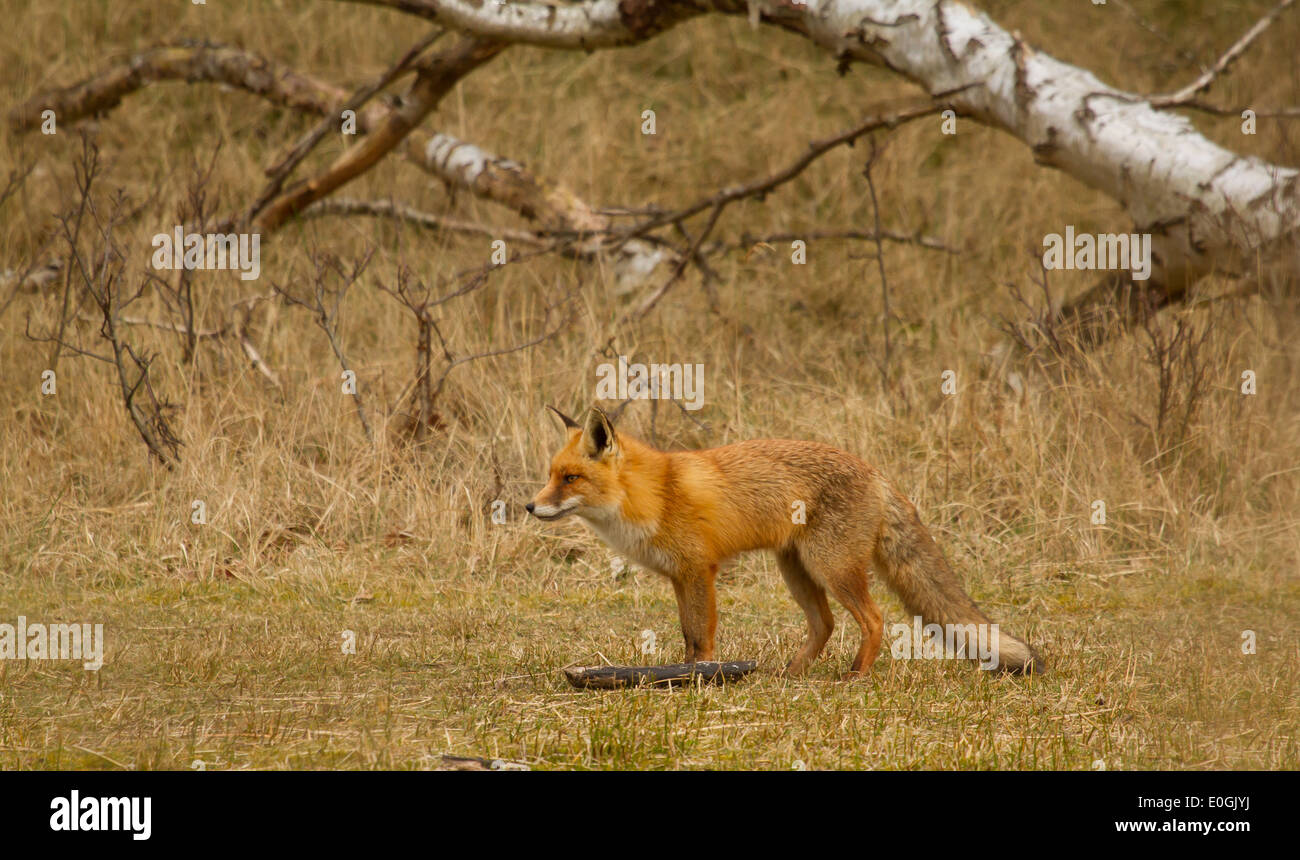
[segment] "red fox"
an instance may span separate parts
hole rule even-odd
[[[944,625],[988,625],[991,621],[965,591],[908,500],[874,468],[853,455],[821,443],[783,440],[752,440],[706,450],[665,452],[616,431],[606,413],[593,406],[582,426],[550,406],[564,423],[568,440],[550,464],[548,483],[525,508],[543,521],[577,515],[617,553],[670,579],[675,592],[688,662],[714,660],[716,623],[715,578],[719,565],[739,552],[772,549],[786,584],[807,617],[809,636],[784,671],[798,677],[818,657],[831,635],[834,622],[827,591],[848,610],[861,629],[862,640],[847,677],[859,676],[874,664],[882,641],[882,614],[869,595],[869,570],[874,567],[913,613],[929,623]],[[998,631],[994,645],[998,668],[1015,673],[1042,673],[1046,666],[1029,644]]]

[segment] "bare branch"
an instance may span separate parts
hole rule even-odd
[[[694,241],[688,253],[679,259],[670,276],[660,288],[644,300],[634,313],[624,315],[621,322],[625,322],[631,319],[640,319],[646,316],[679,279],[683,273],[688,263],[697,257],[701,246],[716,224],[726,203],[721,201],[715,204],[704,227]]]
[[[417,413],[414,417],[408,417],[408,429],[416,443],[423,442],[435,420],[433,406],[431,366],[431,335],[435,324],[430,315],[430,289],[418,278],[412,285],[413,275],[408,267],[400,266],[395,286],[391,287],[377,281],[376,286],[382,291],[394,296],[413,316],[417,325],[417,339],[414,381],[400,394],[397,402],[399,406],[409,390],[414,389]]]
[[[373,248],[346,269],[338,258],[326,252],[313,252],[312,259],[314,268],[310,297],[303,299],[277,283],[273,285],[274,292],[282,296],[288,304],[300,306],[310,311],[317,325],[324,333],[344,373],[352,375],[354,387],[351,393],[358,418],[368,441],[373,444],[374,437],[361,394],[361,386],[356,381],[356,375],[346,357],[339,339],[338,326],[342,303],[347,292],[360,278],[375,253]],[[338,276],[339,287],[330,287],[328,283],[332,276]]]
[[[532,232],[464,221],[422,211],[394,201],[380,200],[362,200],[344,197],[332,197],[316,202],[300,213],[299,218],[368,216],[394,219],[433,231],[482,235],[535,246],[546,244],[546,240]]]
[[[146,280],[133,292],[124,291],[126,264],[114,235],[126,202],[119,192],[107,214],[101,215],[92,195],[92,187],[98,175],[100,163],[98,149],[88,137],[82,136],[82,152],[74,166],[79,199],[75,210],[58,216],[62,238],[67,245],[70,261],[66,271],[75,278],[78,292],[91,300],[99,310],[100,334],[112,350],[110,359],[64,341],[68,303],[66,294],[57,332],[50,340],[79,354],[106,361],[115,367],[125,409],[151,454],[169,469],[178,462],[181,442],[172,431],[166,414],[175,406],[157,396],[151,374],[152,356],[136,351],[124,338],[121,331],[123,310],[142,294]],[[84,252],[79,243],[83,224],[93,228],[90,250]]]
[[[233,329],[234,335],[240,347],[252,366],[272,384],[282,394],[283,388],[277,375],[274,371],[265,361],[250,339],[247,333],[248,319],[248,310],[236,311],[242,315],[238,317]]]
[[[486,283],[490,274],[503,266],[489,265],[459,273],[448,280],[460,282],[458,286],[436,298],[432,288],[413,276],[408,267],[400,266],[394,286],[376,281],[377,288],[392,296],[411,313],[417,324],[416,367],[414,381],[404,388],[397,402],[398,406],[412,390],[416,401],[416,416],[408,416],[408,427],[416,442],[423,441],[431,426],[440,426],[440,420],[434,410],[451,372],[463,364],[525,350],[558,334],[568,321],[563,315],[552,327],[549,323],[560,308],[560,303],[548,303],[542,334],[520,343],[459,356],[455,354],[432,311],[445,303],[478,290]],[[436,335],[444,365],[436,381],[432,377],[432,340]],[[509,260],[510,265],[525,258],[517,253]]]
[[[362,107],[397,78],[408,70],[418,57],[444,35],[445,31],[434,30],[414,45],[395,63],[375,80],[357,90],[297,143],[273,166],[266,171],[270,181],[267,187],[245,215],[245,221],[252,221],[280,191],[284,181],[302,161],[329,132],[341,126],[341,111],[349,110],[359,114]]]
[[[1294,4],[1295,0],[1282,0],[1272,10],[1256,22],[1208,69],[1186,86],[1170,94],[1152,97],[1148,100],[1153,108],[1166,108],[1185,104],[1210,88],[1217,77],[1226,72],[1273,23],[1281,14]]]
[[[911,244],[925,249],[939,251],[952,255],[961,254],[960,250],[944,243],[940,238],[919,233],[909,234],[891,230],[872,231],[850,230],[810,230],[805,232],[791,231],[780,232],[756,237],[746,233],[732,246],[746,249],[762,244],[802,240],[807,242],[831,240],[848,240],[865,241],[875,243],[878,239],[901,244]]]
[[[191,336],[197,339],[205,339],[220,338],[229,332],[225,327],[213,329],[192,329],[183,324],[172,321],[160,321],[144,318],[119,315],[116,322],[120,325],[146,327],[183,335]],[[102,321],[86,314],[79,314],[77,319],[90,323]]]
[[[350,148],[318,175],[294,186],[269,203],[255,222],[262,230],[273,231],[298,212],[365,172],[394,148],[433,110],[444,95],[465,75],[497,55],[505,45],[465,36],[455,46],[420,63],[416,79],[399,107],[389,111],[382,122],[358,146]]]
[[[894,128],[907,121],[939,112],[945,107],[927,99],[912,99],[893,110],[878,109],[857,125],[831,137],[811,143],[805,153],[786,166],[768,176],[724,189],[674,212],[657,214],[623,231],[622,235],[633,238],[666,224],[681,225],[684,220],[707,209],[711,211],[704,228],[693,241],[687,253],[679,258],[667,280],[640,304],[635,311],[624,315],[620,321],[644,318],[681,277],[688,263],[699,258],[702,244],[715,226],[723,210],[731,203],[751,197],[761,199],[774,189],[794,179],[819,157],[841,145],[851,145],[862,136],[881,128]]]
[[[882,314],[882,326],[884,345],[883,360],[879,365],[883,393],[887,396],[889,391],[889,368],[891,359],[892,345],[890,332],[891,316],[888,284],[885,267],[879,202],[872,173],[872,169],[878,158],[879,152],[874,138],[871,138],[871,151],[863,170],[863,175],[868,187],[873,213],[876,250],[876,261],[881,284],[883,309]]]
[[[150,48],[71,87],[35,96],[9,114],[16,128],[26,131],[35,129],[46,106],[56,110],[62,122],[73,122],[87,115],[112,109],[126,96],[154,82],[220,83],[261,96],[276,105],[324,118],[304,144],[323,128],[332,128],[350,97],[344,90],[243,49],[206,43]],[[562,238],[586,237],[569,248],[584,258],[612,252],[620,279],[638,282],[664,261],[675,259],[675,254],[653,243],[626,239],[617,248],[602,231],[610,227],[609,218],[577,197],[560,182],[540,180],[519,163],[445,134],[408,130],[403,154],[408,161],[451,186],[510,209]],[[372,101],[357,112],[357,128],[362,134],[387,125],[394,116],[394,109]],[[383,204],[375,204],[374,213],[346,211],[356,205],[322,206],[312,214],[380,214]],[[525,241],[526,232],[492,227],[494,236]],[[433,222],[412,212],[395,210],[392,214],[432,228]],[[301,150],[297,146],[270,171],[273,176]],[[445,229],[462,232],[455,222],[447,218]],[[531,241],[542,242],[548,238],[539,233]]]
[[[152,83],[164,81],[203,82],[225,84],[260,96],[277,105],[318,115],[325,114],[347,96],[342,90],[320,82],[251,52],[239,48],[211,43],[184,43],[150,48],[132,56],[123,63],[111,66],[92,77],[73,85],[39,93],[9,111],[10,127],[17,132],[30,132],[40,127],[42,111],[52,109],[61,123],[69,124],[86,117],[106,112],[116,107],[124,97]]]
[[[947,107],[944,103],[926,99],[909,99],[893,103],[897,106],[880,105],[856,125],[830,137],[810,143],[805,153],[773,174],[722,190],[676,211],[655,215],[626,230],[625,235],[632,237],[641,235],[652,229],[668,224],[680,222],[708,209],[725,206],[742,199],[753,197],[761,199],[776,188],[794,179],[821,156],[842,145],[851,145],[861,137],[873,131],[884,128],[892,129],[904,123],[918,118],[937,114]]]
[[[568,318],[558,313],[559,309],[558,305],[552,304],[547,306],[547,322],[551,320],[553,316],[557,318],[552,326],[535,337],[520,343],[453,358],[445,341],[435,323],[434,331],[438,334],[444,348],[444,354],[449,361],[434,387],[431,397],[435,403],[442,391],[449,375],[457,367],[469,362],[523,351],[554,337],[568,324]]]

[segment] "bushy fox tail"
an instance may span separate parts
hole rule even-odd
[[[910,612],[920,616],[925,624],[954,625],[987,625],[993,623],[965,591],[935,542],[921,523],[915,507],[891,487],[885,501],[882,527],[876,550],[876,562],[888,584]],[[1040,674],[1046,671],[1046,664],[1029,644],[999,630],[997,640],[998,669],[1017,674]]]

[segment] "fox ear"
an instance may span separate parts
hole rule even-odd
[[[575,421],[554,407],[548,405],[547,408],[557,415],[562,421],[566,430],[571,429],[581,429],[581,426]]]
[[[614,429],[609,419],[603,411],[593,406],[588,413],[583,431],[583,449],[585,454],[594,459],[601,459],[614,451],[616,447],[616,441]]]

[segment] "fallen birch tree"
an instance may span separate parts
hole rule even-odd
[[[464,0],[353,0],[393,8],[487,38],[559,49],[592,50],[630,45],[655,37],[685,20],[704,14],[739,15],[806,36],[842,63],[863,62],[887,68],[935,95],[946,94],[958,111],[1008,133],[1032,149],[1036,162],[1062,171],[1115,199],[1129,212],[1136,232],[1152,234],[1154,265],[1147,286],[1166,301],[1182,298],[1189,286],[1213,270],[1239,275],[1262,262],[1299,263],[1300,171],[1231,152],[1202,136],[1186,118],[1168,111],[1178,107],[1204,108],[1198,99],[1295,0],[1284,0],[1251,27],[1209,70],[1175,93],[1153,97],[1127,92],[1103,83],[1091,72],[1054,59],[998,26],[990,17],[955,0],[599,0],[574,4]],[[1076,312],[1128,283],[1124,277],[1111,277],[1069,307]]]
[[[369,215],[395,218],[429,229],[489,234],[536,245],[555,234],[586,236],[575,252],[590,256],[609,251],[617,254],[618,269],[635,279],[653,271],[658,264],[673,257],[671,250],[644,240],[628,242],[614,251],[605,237],[611,220],[560,183],[539,178],[522,164],[441,132],[430,134],[417,129],[418,121],[431,111],[442,94],[426,87],[404,118],[384,104],[370,104],[356,111],[356,130],[363,138],[388,125],[392,129],[382,142],[333,165],[327,180],[318,180],[282,200],[256,223],[259,229],[272,233],[294,213],[314,217],[326,215]],[[44,111],[52,109],[62,122],[71,124],[116,109],[124,99],[148,86],[166,82],[220,84],[254,94],[279,107],[322,118],[337,119],[350,98],[343,89],[242,48],[210,43],[189,43],[148,48],[80,83],[37,94],[9,111],[9,127],[21,134],[39,129]],[[539,226],[534,232],[512,231],[493,225],[476,225],[423,212],[391,201],[329,200],[330,193],[365,171],[396,148],[408,162],[449,186],[506,208]],[[449,87],[473,65],[491,58],[466,52],[426,64],[431,68],[441,65],[450,67],[441,80]]]
[[[622,226],[557,183],[540,179],[517,163],[441,133],[426,135],[417,129],[456,82],[515,43],[583,52],[615,48],[654,39],[686,20],[710,14],[737,15],[801,35],[822,48],[843,68],[860,61],[888,69],[930,94],[929,111],[914,103],[893,114],[868,105],[880,129],[945,107],[1012,136],[1031,149],[1037,164],[1064,172],[1117,201],[1132,219],[1131,231],[1150,235],[1153,252],[1149,279],[1135,284],[1129,272],[1110,272],[1091,290],[1066,302],[1059,315],[1078,316],[1100,334],[1116,298],[1142,286],[1145,308],[1183,299],[1189,287],[1212,271],[1242,277],[1271,265],[1295,266],[1300,259],[1300,170],[1232,152],[1204,137],[1175,107],[1226,113],[1200,98],[1296,0],[1284,0],[1251,26],[1211,67],[1178,91],[1154,96],[1124,91],[1030,46],[983,13],[953,0],[603,0],[563,4],[506,0],[342,0],[389,8],[460,33],[454,45],[437,53],[422,53],[437,37],[418,42],[378,84],[410,72],[416,77],[397,106],[370,104],[356,114],[365,138],[321,171],[282,190],[281,184],[314,143],[300,142],[272,171],[272,182],[243,220],[269,232],[298,215],[382,215],[437,229],[473,231],[473,227],[391,202],[325,200],[393,151],[444,181],[511,209],[538,225],[532,238],[568,252],[592,256],[615,253],[638,279],[669,262],[670,275],[639,304],[647,312],[691,264],[709,279],[705,241],[726,204],[745,195],[760,196],[773,185],[762,178],[723,190],[672,213],[656,213]],[[210,81],[238,86],[283,106],[329,119],[350,102],[343,90],[239,49],[202,45],[154,48],[75,86],[36,95],[9,113],[14,129],[32,130],[46,108],[72,119],[106,111],[131,92],[160,80]],[[698,216],[707,219],[689,242],[675,241],[662,231]],[[929,248],[939,243],[921,237],[900,237]],[[1300,111],[1283,109],[1274,116],[1297,116]]]

